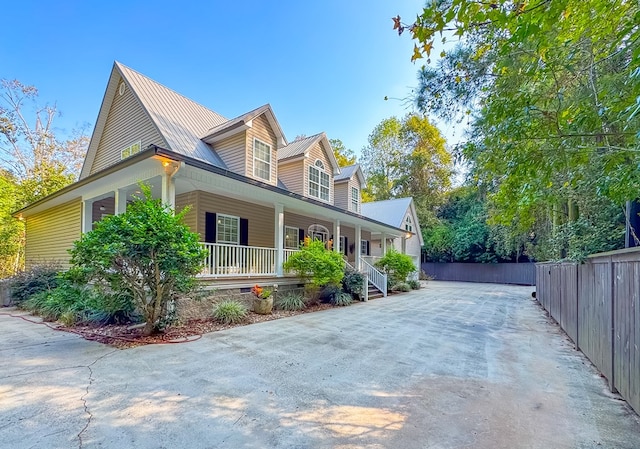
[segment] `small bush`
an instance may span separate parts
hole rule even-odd
[[[361,297],[364,292],[364,275],[356,270],[346,267],[345,270],[344,277],[342,281],[343,290],[347,293]]]
[[[242,303],[236,300],[224,300],[214,306],[213,315],[215,319],[225,324],[234,324],[242,322],[244,320],[248,313],[247,307]]]
[[[400,253],[393,249],[386,253],[384,257],[383,257],[375,263],[376,267],[381,269],[388,274],[388,277],[392,285],[402,282],[405,282],[409,274],[417,270],[416,269],[410,256]]]
[[[435,277],[427,273],[423,270],[421,270],[419,274],[419,279],[421,280],[430,281],[435,279]]]
[[[298,277],[304,281],[310,283],[316,287],[320,287],[330,283],[336,285],[341,282],[344,275],[344,269],[345,264],[340,253],[327,249],[324,242],[316,239],[312,240],[308,237],[305,237],[304,242],[299,251],[292,253],[283,266],[285,270],[295,272]]]
[[[53,289],[58,285],[58,274],[60,270],[60,266],[56,264],[43,264],[34,266],[28,270],[19,273],[10,280],[10,287],[11,297],[14,303],[19,306],[35,294]]]
[[[319,297],[320,301],[324,303],[334,303],[336,297],[342,292],[342,288],[337,285],[330,284],[323,286],[320,292]]]
[[[393,291],[402,292],[407,292],[411,291],[411,287],[408,283],[404,282],[400,282],[396,284],[395,284],[392,289]]]
[[[333,297],[332,304],[336,306],[347,306],[352,304],[353,300],[353,298],[351,294],[345,292],[341,292],[339,293]]]
[[[414,290],[417,290],[421,288],[421,285],[419,281],[414,279],[410,280],[406,283]]]
[[[288,293],[281,295],[279,295],[275,303],[276,308],[281,310],[290,311],[296,311],[304,309],[306,306],[303,296],[299,294],[293,293]]]

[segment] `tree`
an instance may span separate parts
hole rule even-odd
[[[148,336],[157,329],[160,321],[166,314],[168,301],[178,292],[187,290],[193,283],[193,276],[201,271],[206,252],[199,243],[199,235],[190,231],[183,221],[186,209],[176,215],[157,199],[152,199],[150,186],[140,185],[144,196],[129,204],[125,213],[106,217],[94,225],[94,229],[84,235],[80,241],[76,241],[71,251],[72,270],[82,279],[106,285],[113,290],[130,296],[146,321],[143,333]]]
[[[590,213],[581,220],[586,227],[569,225],[583,217],[581,209],[597,203],[605,210],[619,210],[626,199],[635,198],[640,187],[640,175],[638,171],[640,139],[640,30],[640,5],[636,2],[593,0],[542,0],[537,3],[500,1],[490,2],[453,0],[428,3],[414,23],[405,26],[397,16],[394,26],[400,33],[409,30],[416,42],[412,59],[429,58],[438,35],[444,41],[453,34],[461,39],[455,50],[443,52],[436,67],[422,67],[416,101],[420,110],[451,120],[467,119],[470,129],[468,141],[459,146],[460,153],[471,164],[473,181],[487,190],[489,221],[512,231],[513,240],[524,240],[519,236],[533,234],[538,248],[549,247],[562,228],[571,234],[571,239],[564,234],[564,243],[592,235],[584,229],[609,230],[602,238],[603,245],[577,244],[573,248],[609,248],[619,245],[618,212],[608,216]],[[585,257],[562,245],[554,257]]]
[[[334,155],[340,167],[344,167],[352,165],[356,163],[356,158],[354,152],[350,149],[346,148],[342,141],[339,139],[330,139],[330,143],[333,149]]]
[[[15,178],[9,173],[0,168],[0,279],[14,275],[22,265],[23,253],[22,249],[23,245],[24,227],[21,221],[14,219],[11,215],[18,207],[18,192],[19,186]]]
[[[369,145],[363,149],[363,166],[367,179],[367,188],[362,191],[374,200],[383,200],[400,197],[413,196],[416,206],[419,220],[425,224],[434,218],[435,209],[443,200],[445,191],[451,186],[452,158],[445,146],[445,141],[438,130],[425,116],[410,114],[400,120],[395,117],[383,120],[374,130],[369,137]]]

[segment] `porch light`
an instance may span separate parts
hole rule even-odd
[[[17,220],[23,221],[24,219],[23,215],[21,213],[17,218],[19,219]]]
[[[413,234],[408,232],[406,235],[406,237],[407,239],[411,237],[412,235]]]

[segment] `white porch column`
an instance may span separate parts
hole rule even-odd
[[[283,205],[278,203],[275,204],[274,223],[274,242],[276,250],[275,268],[277,277],[283,276],[284,248],[284,218]]]
[[[127,192],[122,189],[116,189],[114,192],[114,204],[115,208],[114,211],[115,215],[119,215],[126,212],[126,208]]]
[[[387,237],[385,233],[383,232],[381,235],[381,245],[382,243],[381,250],[382,248],[381,254],[382,252],[381,256],[383,257],[386,255],[387,249]]]
[[[355,268],[358,270],[362,269],[361,268],[361,241],[362,243],[361,234],[361,225],[356,225],[355,230]]]
[[[93,216],[93,206],[94,200],[84,200],[82,203],[82,233],[86,233],[92,230]]]
[[[340,253],[340,252],[344,249],[340,248],[340,235],[341,229],[339,220],[335,220],[333,224],[333,250]]]
[[[175,211],[175,181],[170,173],[166,173],[162,175],[161,198],[163,205],[168,206]]]
[[[404,234],[401,238],[401,252],[402,254],[406,254],[406,240],[407,240],[405,235]]]

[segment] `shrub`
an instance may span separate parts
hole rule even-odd
[[[412,288],[410,289],[416,290],[421,288],[421,285],[419,281],[414,279],[410,280],[406,283]]]
[[[396,284],[395,284],[392,289],[394,291],[403,292],[407,292],[411,291],[411,287],[408,283],[404,282],[400,282]]]
[[[351,294],[345,292],[341,292],[339,293],[333,297],[332,304],[338,306],[347,306],[352,304],[353,300],[353,298]]]
[[[28,270],[19,273],[10,280],[10,291],[13,302],[18,306],[35,294],[53,289],[58,285],[58,274],[60,270],[60,266],[56,264],[43,264],[34,266]]]
[[[308,237],[305,237],[304,242],[299,251],[291,254],[283,266],[288,271],[294,271],[300,279],[306,282],[310,282],[314,287],[318,288],[328,284],[339,285],[344,276],[344,261],[340,253],[327,249],[321,240],[312,240]]]
[[[391,285],[406,281],[408,275],[416,270],[411,257],[405,254],[402,254],[392,248],[379,260],[374,265],[387,273]]]
[[[349,267],[345,268],[344,276],[342,282],[343,290],[347,293],[358,296],[360,299],[364,291],[364,275],[361,273]]]
[[[279,295],[275,304],[277,309],[288,311],[296,311],[304,309],[306,306],[303,296],[299,294],[293,293],[285,293],[287,294]]]
[[[200,236],[190,231],[183,221],[187,208],[174,215],[159,199],[152,199],[150,186],[140,184],[143,196],[129,204],[125,213],[107,217],[96,223],[93,230],[83,235],[82,240],[74,242],[71,259],[78,277],[109,288],[113,292],[130,297],[145,320],[143,335],[149,335],[162,326],[162,319],[167,316],[167,304],[177,293],[189,290],[194,284],[193,276],[199,272],[207,254],[199,242]]]
[[[334,303],[335,299],[342,291],[341,287],[337,285],[330,284],[324,286],[320,292],[319,297],[320,301],[326,303]]]
[[[234,324],[242,322],[244,320],[248,313],[247,307],[242,303],[236,300],[224,300],[214,306],[213,315],[215,319],[225,324]]]

